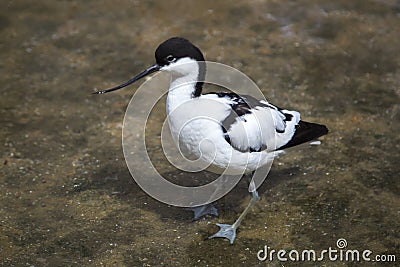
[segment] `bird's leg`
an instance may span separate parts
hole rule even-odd
[[[255,188],[254,183],[252,180],[249,187],[252,188],[252,197],[250,201],[245,209],[238,218],[232,225],[226,224],[218,224],[216,225],[220,227],[220,230],[215,234],[209,237],[209,239],[218,237],[225,238],[229,239],[229,240],[232,245],[234,241],[236,236],[236,231],[242,221],[250,209],[254,204],[254,203],[260,199],[258,193]]]
[[[208,215],[210,215],[218,217],[218,211],[211,202],[207,204],[200,206],[187,208],[190,210],[194,212],[194,216],[193,220],[197,220],[202,217]],[[210,198],[211,200],[220,190],[220,186],[224,187],[226,184],[227,179],[229,179],[229,177],[223,174],[222,181],[217,187],[211,195]]]

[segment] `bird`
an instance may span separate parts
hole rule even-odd
[[[166,103],[166,108],[172,136],[179,136],[179,143],[183,145],[188,152],[209,162],[218,169],[231,168],[231,170],[247,174],[252,173],[262,166],[272,162],[274,157],[285,149],[311,141],[328,133],[328,128],[324,125],[301,120],[299,112],[278,107],[265,100],[260,100],[250,95],[240,95],[234,92],[217,92],[203,93],[204,80],[207,70],[203,54],[200,49],[187,39],[180,37],[171,37],[160,44],[155,51],[155,63],[124,83],[109,89],[94,92],[93,94],[102,94],[121,89],[153,73],[160,71],[170,73],[171,77]],[[227,238],[232,245],[236,237],[236,231],[245,216],[256,201],[260,198],[253,181],[249,182],[249,190],[252,196],[247,206],[233,224],[217,224],[219,231],[208,238]],[[218,215],[216,209],[208,204],[194,209],[196,219],[206,214]],[[213,119],[200,117],[191,122],[189,109],[202,110]],[[203,139],[213,140],[214,149],[200,151],[198,147]],[[183,103],[188,110],[180,112],[175,112]],[[267,133],[272,131],[272,135]]]

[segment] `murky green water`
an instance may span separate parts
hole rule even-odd
[[[256,253],[266,245],[274,249],[311,249],[320,250],[335,247],[337,238],[346,238],[349,249],[371,250],[374,254],[395,254],[400,261],[399,171],[400,81],[400,3],[394,0],[320,1],[214,1],[1,1],[0,6],[0,121],[0,160],[0,265],[7,266],[227,266],[299,266],[297,262],[259,262]],[[303,119],[327,124],[331,133],[322,139],[322,145],[317,147],[303,146],[278,159],[260,191],[262,198],[244,221],[234,246],[221,239],[203,240],[217,230],[215,222],[232,223],[250,199],[244,181],[226,197],[217,202],[221,217],[192,221],[190,211],[165,205],[146,195],[133,181],[124,162],[121,145],[121,127],[126,106],[138,84],[122,91],[101,96],[91,96],[92,90],[106,88],[125,80],[152,63],[154,50],[160,42],[176,34],[191,40],[203,50],[207,59],[224,63],[235,67],[252,77],[272,103],[301,111]],[[180,179],[213,179],[213,173],[187,174],[172,170],[165,164],[164,175]],[[154,141],[150,154],[162,167],[164,159],[158,143]],[[155,115],[149,126],[157,140],[160,120]],[[356,263],[323,261],[326,266],[356,266]],[[303,266],[315,266],[321,263],[305,262]]]

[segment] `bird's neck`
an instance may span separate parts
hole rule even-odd
[[[198,82],[198,74],[196,73],[178,77],[174,76],[171,77],[170,85],[167,98],[167,113],[169,114],[173,110],[183,103],[196,97],[200,96],[202,88],[202,82]]]

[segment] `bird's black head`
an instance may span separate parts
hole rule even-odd
[[[198,48],[186,39],[179,37],[174,37],[165,41],[159,45],[155,52],[155,56],[157,64],[162,67],[173,63],[182,58],[188,57],[197,61],[204,61],[204,57],[199,48]]]

